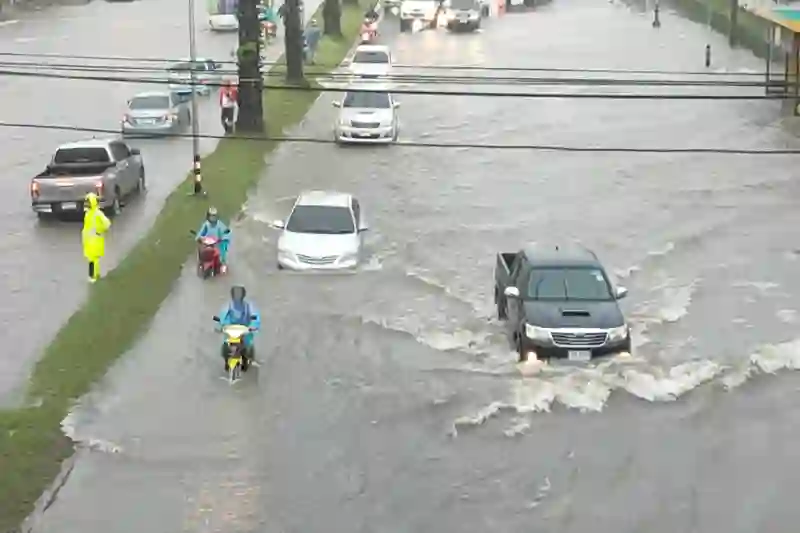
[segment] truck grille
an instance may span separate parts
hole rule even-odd
[[[552,341],[556,346],[569,348],[576,347],[601,347],[606,343],[607,337],[607,332],[589,332],[585,333],[571,332],[551,332]]]
[[[334,263],[338,258],[338,256],[333,256],[315,257],[302,255],[298,254],[297,256],[300,261],[307,264],[314,265],[326,265]]]
[[[356,128],[372,129],[380,127],[380,123],[372,122],[364,122],[352,121],[352,126]]]

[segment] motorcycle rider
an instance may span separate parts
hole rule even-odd
[[[219,100],[221,111],[221,121],[226,129],[226,133],[228,133],[228,127],[224,125],[229,121],[232,125],[235,118],[235,111],[238,100],[238,90],[231,80],[225,80],[219,94]]]
[[[198,242],[202,237],[210,236],[217,239],[217,248],[220,254],[221,272],[224,273],[227,271],[227,262],[228,250],[230,242],[230,230],[223,222],[219,220],[217,209],[212,206],[207,210],[206,219],[197,232],[197,238]]]
[[[243,337],[245,350],[242,362],[242,371],[246,371],[249,368],[250,362],[254,361],[254,332],[260,328],[261,321],[260,314],[256,308],[250,301],[246,299],[247,292],[244,286],[238,285],[232,287],[230,291],[231,296],[231,300],[222,310],[218,316],[219,320],[220,328],[227,325],[238,325],[247,326],[252,330]],[[223,344],[221,353],[227,370],[227,355],[226,346]]]

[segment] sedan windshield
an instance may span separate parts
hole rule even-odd
[[[391,108],[391,100],[388,92],[366,92],[358,91],[356,92],[348,92],[345,97],[342,106],[346,108],[388,109]]]
[[[353,62],[356,63],[361,63],[384,64],[389,63],[389,57],[387,53],[382,51],[359,51],[354,55]]]
[[[164,110],[170,108],[170,101],[168,96],[144,96],[132,99],[129,106],[131,110]]]
[[[531,271],[526,297],[535,300],[557,300],[608,301],[613,299],[609,288],[609,284],[602,270],[594,268],[570,268],[556,267],[554,268],[536,268]]]
[[[193,70],[197,72],[200,71],[205,71],[206,69],[205,63],[201,62],[184,62],[175,64],[168,69],[169,72],[176,73],[184,73]]]
[[[348,234],[355,233],[355,226],[351,212],[347,207],[324,206],[297,206],[294,210],[287,223],[286,230],[295,233],[328,234]]]
[[[450,0],[450,7],[454,9],[461,9],[466,10],[477,9],[476,1],[472,0]]]

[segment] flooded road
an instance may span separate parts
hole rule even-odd
[[[433,148],[341,149],[333,145],[285,144],[235,230],[230,279],[204,283],[194,277],[192,264],[142,342],[64,424],[67,432],[85,445],[58,500],[37,524],[36,533],[91,533],[114,523],[114,531],[310,533],[443,531],[558,532],[786,531],[797,515],[794,498],[800,479],[792,470],[799,427],[797,386],[792,374],[753,376],[799,366],[795,229],[800,219],[793,200],[799,191],[789,157],[568,153]],[[782,129],[772,102],[559,100],[401,95],[401,140],[622,146],[784,148],[798,145]],[[635,333],[635,356],[597,362],[587,367],[517,365],[492,306],[494,254],[539,239],[579,240],[593,248],[631,293],[623,304]],[[664,13],[662,30],[654,33],[648,18],[620,6],[583,0],[565,0],[537,13],[505,16],[473,36],[436,32],[388,37],[398,63],[415,64],[699,70],[706,29]],[[275,270],[275,234],[265,222],[286,215],[293,195],[306,188],[344,189],[358,196],[370,224],[368,261],[355,276],[296,275]],[[221,379],[218,343],[210,318],[225,301],[231,283],[244,283],[265,317],[257,348],[261,364],[233,388]],[[297,134],[329,138],[334,117],[331,95],[323,96]],[[744,51],[726,53],[722,37],[713,35],[717,66],[734,70],[759,68],[761,63]]]
[[[1,128],[3,140],[0,153],[5,176],[0,187],[0,209],[5,236],[0,241],[0,269],[2,273],[0,322],[6,343],[13,339],[18,350],[0,355],[0,400],[20,384],[43,348],[86,295],[85,266],[81,251],[79,223],[38,222],[30,207],[30,178],[42,171],[59,144],[104,135],[66,131]],[[179,0],[143,0],[130,3],[111,3],[99,1],[83,6],[46,9],[17,21],[7,21],[0,28],[0,47],[4,53],[82,55],[163,58],[176,60],[188,56],[188,28],[186,2]],[[140,91],[155,90],[167,86],[60,79],[50,79],[4,75],[0,77],[0,122],[59,125],[118,130],[127,100]],[[102,267],[107,272],[150,226],[166,198],[192,167],[191,139],[177,138],[131,142],[142,150],[147,174],[149,192],[145,201],[137,200],[116,220],[108,241],[107,256]],[[103,64],[113,69],[164,69],[169,63],[135,63],[119,61],[91,62],[84,59],[0,56],[0,69],[32,71],[30,66],[15,66],[21,63],[44,64],[40,71],[54,74],[135,77],[131,72],[82,72],[48,68],[46,64],[75,65]],[[198,55],[227,61],[237,36],[211,33],[207,28],[204,2],[197,2],[197,33]],[[220,135],[216,97],[200,99],[199,125],[202,133]],[[215,147],[216,139],[202,139],[201,150],[205,154]],[[145,75],[150,78],[160,75],[155,72]],[[58,290],[58,299],[49,297]]]

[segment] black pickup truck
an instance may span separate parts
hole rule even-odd
[[[584,362],[592,358],[631,350],[630,330],[618,305],[618,300],[626,296],[627,290],[622,287],[613,288],[603,267],[595,254],[584,247],[545,247],[532,245],[514,253],[498,253],[495,271],[495,300],[499,320],[506,320],[510,337],[521,361],[526,361],[531,356],[541,359],[560,358]]]

